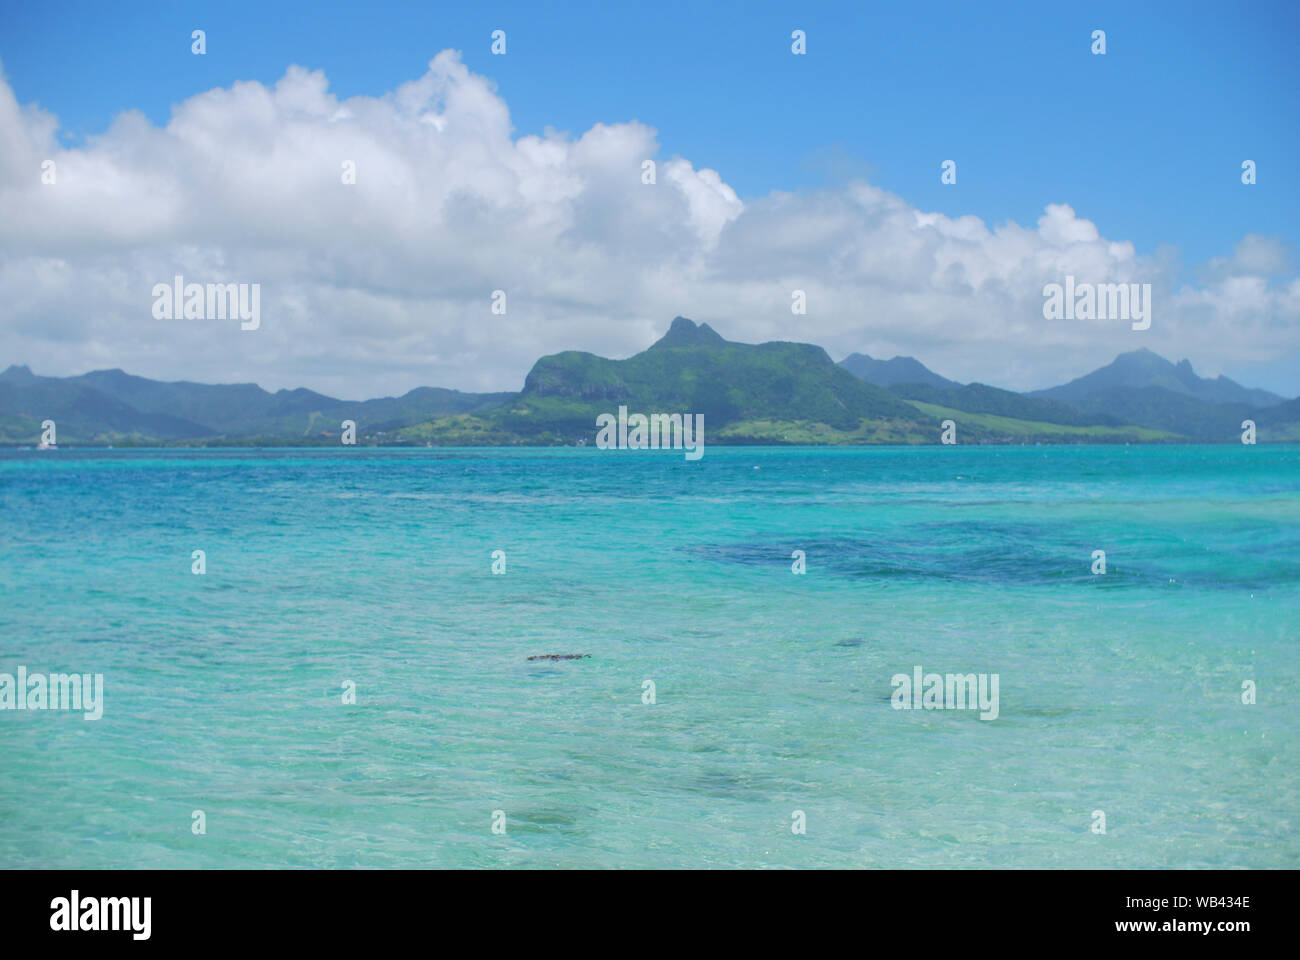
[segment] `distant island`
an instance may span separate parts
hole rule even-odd
[[[1259,442],[1300,442],[1300,401],[1243,386],[1225,377],[1200,378],[1185,359],[1176,365],[1145,349],[1122,354],[1110,364],[1061,386],[1022,394],[977,383],[963,384],[941,377],[910,356],[881,361],[857,352],[835,364],[821,346],[788,342],[745,344],[726,340],[709,326],[678,316],[664,336],[646,350],[622,361],[571,350],[538,359],[519,393],[469,393],[433,387],[420,387],[400,397],[344,402],[303,388],[270,393],[253,384],[214,385],[156,381],[109,369],[66,378],[39,376],[17,364],[0,373],[0,446],[36,446],[44,419],[56,421],[59,445],[172,446],[338,446],[344,420],[355,421],[357,444],[393,446],[553,446],[592,443],[597,416],[625,405],[640,410],[704,414],[707,444],[937,444],[944,419],[956,422],[960,444],[1240,442],[1243,420],[1254,421]]]

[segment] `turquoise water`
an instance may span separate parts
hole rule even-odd
[[[104,718],[52,711],[0,711],[0,867],[1298,867],[1300,796],[1300,447],[715,448],[690,464],[678,453],[578,450],[0,451],[0,671],[103,673]],[[893,710],[891,677],[921,664],[926,672],[997,673],[1001,713]],[[806,551],[807,575],[791,573],[791,551]],[[1089,572],[1095,549],[1107,551],[1106,575]],[[1242,681],[1258,684],[1257,704],[1241,704]],[[190,573],[194,549],[206,551],[206,575]],[[589,659],[529,662],[528,656],[572,653]],[[505,550],[506,574],[492,575],[492,551]],[[792,811],[805,811],[807,835],[792,833]],[[1106,834],[1092,833],[1093,810],[1106,812]],[[492,833],[493,810],[505,811],[506,834]],[[191,832],[194,810],[206,814],[206,835]],[[342,703],[344,681],[356,683],[356,705]],[[655,704],[641,703],[644,680],[655,682]]]

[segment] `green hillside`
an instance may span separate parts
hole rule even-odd
[[[755,345],[728,342],[710,328],[679,316],[662,339],[643,352],[625,360],[613,360],[574,350],[540,358],[527,376],[523,391],[509,402],[478,414],[484,426],[477,433],[526,442],[571,443],[594,440],[596,416],[626,406],[629,412],[703,414],[708,442],[849,442],[877,434],[895,443],[934,434],[936,427],[914,407],[887,390],[865,383],[832,362],[822,348],[808,344],[773,342]],[[402,438],[418,443],[457,433],[457,424],[446,417],[399,432]]]
[[[1057,424],[1035,420],[1024,420],[987,413],[976,413],[919,401],[910,401],[918,410],[940,421],[951,418],[957,426],[957,443],[1069,443],[1092,442],[1109,443],[1174,441],[1182,438],[1166,432],[1131,426],[1081,426]]]
[[[1202,379],[1185,362],[1175,365],[1145,350],[1119,356],[1114,363],[1061,387],[1026,395],[977,383],[964,386],[937,376],[911,357],[880,361],[856,353],[837,366],[819,346],[792,342],[745,344],[726,340],[710,327],[678,316],[659,342],[622,361],[571,350],[543,357],[532,366],[520,393],[474,394],[423,386],[398,397],[346,402],[305,389],[268,392],[253,384],[210,385],[181,381],[162,383],[111,369],[67,378],[34,376],[26,367],[12,366],[0,374],[0,445],[36,445],[44,418],[57,422],[59,444],[337,445],[342,420],[356,421],[358,443],[421,446],[594,444],[598,415],[619,413],[703,415],[706,444],[926,444],[939,442],[942,419],[958,423],[958,443],[1240,442],[1242,420],[1255,420],[1259,442],[1300,442],[1300,400],[1280,401],[1273,393],[1245,388],[1226,378]],[[921,377],[920,381],[893,382],[896,377]]]

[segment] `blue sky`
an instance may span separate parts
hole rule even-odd
[[[11,361],[60,376],[113,365],[147,376],[311,388],[356,399],[431,384],[479,391],[517,389],[537,356],[571,348],[624,357],[650,344],[679,312],[738,340],[792,339],[823,345],[830,354],[913,355],[946,376],[1026,390],[1064,382],[1139,347],[1290,396],[1300,381],[1299,3],[857,3],[455,4],[411,3],[0,3],[0,316]],[[262,284],[268,320],[256,338],[154,322],[141,292],[183,270]],[[1153,282],[1158,314],[1149,331],[1044,322],[1041,289],[1072,271],[1091,282]],[[489,292],[511,289],[509,317],[480,316]],[[638,175],[645,156],[660,163],[660,189],[647,192]],[[339,191],[339,162],[359,158],[357,189]],[[792,319],[791,290],[808,289],[808,315]],[[58,160],[58,189],[44,187],[38,171]],[[191,30],[206,30],[206,55],[191,55]],[[807,32],[807,55],[791,55],[792,30]],[[507,31],[507,56],[489,52],[495,29]],[[940,183],[944,160],[957,162],[957,185]],[[1245,159],[1256,162],[1257,184],[1240,183]],[[1096,29],[1106,31],[1106,55],[1089,50]]]
[[[468,67],[495,80],[519,133],[540,133],[549,126],[579,134],[597,122],[641,121],[657,129],[665,151],[718,170],[743,198],[863,176],[924,209],[1032,224],[1047,203],[1067,202],[1111,237],[1131,240],[1143,254],[1173,243],[1191,263],[1227,253],[1246,232],[1280,236],[1297,248],[1300,174],[1297,170],[1300,4],[1288,2],[1230,6],[1206,3],[833,3],[829,4],[709,3],[324,3],[4,3],[0,59],[21,102],[35,101],[59,116],[66,136],[100,133],[117,112],[131,107],[164,124],[174,102],[239,78],[273,83],[291,62],[325,71],[337,96],[379,95],[420,72],[436,50],[459,48]],[[196,60],[180,42],[196,26],[208,31],[208,55]],[[791,57],[788,36],[796,26],[808,33],[809,55]],[[1241,189],[1241,160],[1254,159],[1260,169],[1256,189]],[[958,161],[957,189],[939,184],[939,162]],[[489,33],[507,30],[508,56],[490,55]],[[1107,31],[1107,56],[1088,52],[1093,28]]]

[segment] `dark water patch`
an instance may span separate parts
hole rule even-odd
[[[543,833],[555,831],[566,833],[579,832],[581,821],[579,814],[554,810],[534,810],[519,812],[513,812],[506,810],[506,824],[508,832]]]
[[[795,540],[782,535],[780,541],[745,541],[684,547],[683,552],[708,561],[790,574],[793,550],[804,550],[808,576],[826,575],[864,582],[958,582],[995,585],[1070,585],[1093,589],[1178,586],[1214,590],[1259,590],[1268,586],[1300,582],[1300,561],[1287,562],[1273,553],[1267,563],[1241,549],[1219,553],[1177,541],[1150,545],[1116,544],[1108,550],[1106,574],[1092,575],[1092,551],[1104,546],[1043,524],[929,523],[915,526],[913,535],[864,537],[816,536]]]
[[[836,538],[809,538],[790,548],[763,543],[747,542],[689,548],[687,552],[719,562],[790,571],[792,549],[805,551],[808,575],[826,574],[863,581],[966,581],[982,583],[1056,583],[1076,577],[1081,566],[1086,573],[1089,554],[1084,553],[1072,570],[1063,565],[1060,557],[1054,557],[1027,540],[1012,546],[971,544],[970,536],[962,543],[944,539]]]
[[[761,790],[772,786],[763,778],[756,778],[744,775],[732,774],[725,771],[706,771],[691,779],[687,788],[698,793],[721,798],[732,798],[743,797],[749,800],[762,799]]]
[[[139,642],[141,638],[139,634],[93,634],[73,636],[69,638],[73,643],[91,644],[98,643],[110,643],[129,644]]]

